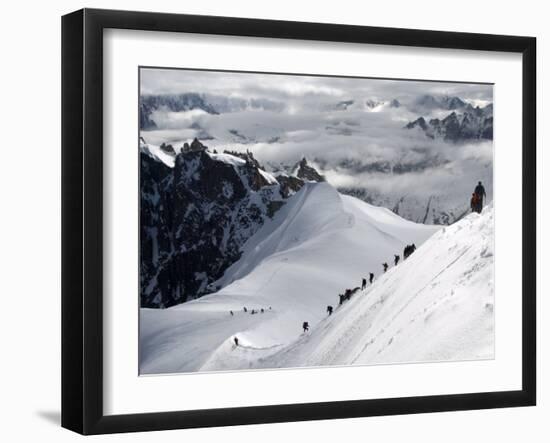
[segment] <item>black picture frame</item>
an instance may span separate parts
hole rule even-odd
[[[536,404],[536,38],[525,37],[327,24],[157,13],[83,9],[64,16],[62,20],[62,426],[82,434],[96,434],[311,420],[524,406]],[[263,406],[122,415],[104,415],[103,408],[102,274],[103,264],[103,150],[102,146],[103,128],[103,31],[108,28],[307,40],[505,52],[521,54],[523,74],[522,121],[523,196],[522,211],[522,390],[476,393],[298,404],[267,405]]]

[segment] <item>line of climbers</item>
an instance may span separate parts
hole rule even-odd
[[[249,311],[246,306],[244,307],[243,308],[243,312],[246,313],[250,312],[251,316],[252,315],[259,313],[264,314],[262,313],[266,312],[266,309],[262,308],[258,309],[252,309]],[[235,316],[233,315],[235,314],[233,310],[230,310],[229,312],[231,316]],[[271,311],[272,309],[272,307],[270,305],[269,308],[267,310]]]
[[[367,286],[367,279],[362,277],[361,286],[353,289],[346,289],[343,294],[339,294],[339,305],[341,305],[346,301],[350,300],[352,295],[353,295],[359,290],[363,291]],[[416,249],[414,242],[410,245],[406,245],[404,249],[403,254],[404,259],[408,258]],[[326,310],[329,316],[333,314],[334,309],[332,305],[328,305]],[[368,281],[372,286],[374,279],[374,273],[370,272]],[[394,255],[394,265],[397,266],[400,260],[400,255]],[[389,266],[385,261],[382,265],[385,273]],[[304,327],[304,332],[308,331]],[[304,325],[307,323],[305,321]]]
[[[339,305],[342,305],[346,301],[350,300],[352,296],[359,291],[365,290],[367,283],[367,279],[362,277],[361,285],[352,289],[346,289],[343,294],[339,294]],[[403,252],[403,259],[407,259],[416,249],[414,242],[410,245],[406,245]],[[310,329],[309,322],[304,321],[302,325],[303,332],[306,333]],[[334,310],[333,306],[328,305],[326,309],[328,316],[331,316]],[[400,255],[394,255],[394,265],[397,266],[400,260]],[[372,286],[374,279],[374,273],[370,272],[368,280]],[[389,266],[385,261],[382,265],[385,273]],[[238,339],[235,335],[234,340],[235,345],[238,346]],[[249,311],[244,306],[243,310],[245,313]],[[264,313],[264,309],[262,308],[259,313]],[[258,311],[252,310],[251,315]],[[230,315],[234,315],[233,311],[230,311]],[[272,310],[270,306],[268,310]]]

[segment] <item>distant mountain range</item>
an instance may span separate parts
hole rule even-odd
[[[284,106],[282,103],[272,100],[261,98],[246,99],[234,97],[226,97],[209,94],[187,93],[180,94],[154,95],[142,95],[140,98],[139,110],[140,120],[140,129],[145,130],[157,129],[157,125],[152,117],[154,112],[158,110],[165,110],[173,112],[178,112],[194,110],[198,109],[210,114],[216,115],[250,109],[256,109],[280,111]]]
[[[460,109],[460,112],[453,111],[442,119],[434,118],[426,120],[423,116],[409,123],[404,127],[407,129],[415,129],[417,128],[425,133],[425,135],[433,139],[442,139],[446,141],[455,142],[473,140],[493,140],[493,105],[489,104],[483,108],[473,106],[469,104],[466,104],[456,97],[449,101],[449,105],[456,109]]]
[[[436,110],[462,110],[470,106],[467,102],[456,96],[437,96],[425,94],[416,98],[410,105],[410,109],[419,112],[424,112]]]

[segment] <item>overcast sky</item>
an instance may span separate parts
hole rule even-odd
[[[295,75],[259,74],[211,71],[202,71],[171,69],[141,69],[141,93],[145,95],[150,94],[173,94],[193,92],[244,98],[267,98],[273,100],[289,101],[298,104],[305,102],[332,102],[336,100],[343,100],[365,98],[384,100],[397,99],[405,103],[422,94],[458,96],[471,102],[483,104],[492,101],[492,86],[483,84],[446,83],[419,81],[388,80],[364,78],[303,76]]]

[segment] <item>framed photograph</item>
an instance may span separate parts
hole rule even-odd
[[[250,19],[84,9],[63,17],[62,24],[62,242],[62,426],[83,434],[93,434],[535,405],[536,399],[536,145],[535,38]]]

